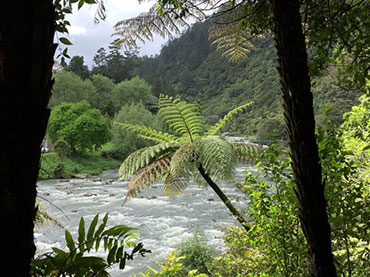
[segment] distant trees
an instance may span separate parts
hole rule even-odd
[[[112,121],[129,124],[143,125],[154,129],[161,130],[161,126],[158,115],[155,115],[148,110],[141,102],[137,103],[133,102],[130,104],[123,105]],[[113,141],[117,149],[122,155],[122,156],[126,157],[133,152],[144,147],[152,145],[153,143],[139,137],[135,134],[127,130],[123,130],[114,124],[112,127],[113,137]]]
[[[63,103],[53,108],[49,121],[47,132],[48,136],[53,143],[62,140],[66,141],[74,151],[83,152],[90,150],[96,149],[107,142],[111,139],[111,133],[107,119],[103,117],[99,111],[95,109],[90,109],[90,105],[85,101],[77,103]]]
[[[81,77],[83,80],[87,79],[90,75],[90,73],[88,68],[85,64],[84,66],[84,57],[82,56],[74,56],[70,61],[69,65],[65,67],[65,69],[74,73]]]
[[[97,93],[96,89],[90,80],[82,80],[80,76],[70,71],[63,70],[54,74],[55,82],[52,91],[52,96],[50,100],[49,106],[52,107],[56,106],[64,102],[71,102],[75,103],[83,100],[87,100],[91,104],[96,101],[94,99]]]

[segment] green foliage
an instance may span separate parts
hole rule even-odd
[[[282,149],[271,145],[268,150],[261,155],[260,161],[256,164],[258,168],[256,173],[250,172],[244,184],[239,184],[240,188],[245,192],[249,199],[247,207],[247,211],[252,227],[248,233],[244,242],[249,247],[245,248],[244,255],[248,255],[249,262],[253,267],[249,266],[246,268],[245,277],[247,272],[253,276],[261,276],[258,274],[269,276],[275,274],[279,276],[305,276],[306,268],[306,252],[304,236],[300,228],[300,223],[298,217],[298,209],[293,188],[294,182],[290,166],[290,159],[282,154]],[[237,253],[235,258],[238,260],[240,253]]]
[[[71,148],[69,144],[64,140],[63,139],[59,139],[54,143],[53,148],[54,152],[56,152],[62,162],[64,161],[64,157],[70,154],[71,152]]]
[[[49,121],[47,132],[47,134],[53,143],[61,139],[66,141],[71,146],[74,151],[83,152],[90,150],[97,149],[104,144],[109,141],[111,137],[111,133],[107,119],[102,116],[98,110],[88,108],[91,106],[85,101],[83,101],[75,104],[71,103],[63,103],[53,109]]]
[[[192,270],[187,273],[188,274],[184,273],[183,269],[183,265],[180,261],[184,259],[186,257],[178,257],[174,251],[171,251],[168,256],[165,262],[163,263],[159,262],[155,262],[161,267],[160,271],[154,269],[149,267],[146,271],[145,273],[140,273],[140,275],[138,276],[145,277],[149,276],[156,277],[187,277],[185,276],[192,277],[206,277],[209,275],[203,274],[197,274],[197,270]]]
[[[123,81],[116,85],[112,91],[114,102],[115,107],[115,111],[117,111],[123,106],[129,104],[136,103],[141,103],[147,107],[151,105],[155,102],[155,98],[151,95],[151,88],[146,81],[138,77],[135,77],[130,80]]]
[[[176,252],[176,256],[184,257],[182,261],[184,271],[189,272],[195,269],[200,273],[209,274],[209,263],[212,261],[215,250],[208,245],[206,241],[205,237],[203,233],[199,231],[195,231],[192,236],[185,240],[177,247]]]
[[[96,94],[94,98],[90,97],[92,107],[96,108],[101,111],[102,114],[107,114],[111,117],[113,117],[115,112],[114,105],[113,93],[112,93],[114,86],[114,84],[112,80],[105,76],[101,75],[92,75],[90,79],[92,83],[96,89]]]
[[[70,71],[74,73],[80,77],[83,80],[87,79],[89,77],[90,73],[87,66],[85,65],[84,64],[84,57],[82,56],[74,56],[70,61],[69,65],[66,68],[65,66],[65,70]]]
[[[76,103],[83,100],[87,100],[89,102],[94,103],[93,99],[97,93],[94,86],[90,80],[82,80],[78,75],[74,73],[69,71],[64,70],[58,72],[54,74],[55,82],[53,86],[52,95],[49,104],[50,107],[55,107],[63,102],[67,102]]]
[[[89,227],[85,229],[85,222],[83,216],[80,220],[78,232],[78,242],[75,241],[69,231],[65,229],[65,238],[67,249],[63,250],[56,247],[52,248],[53,253],[48,253],[34,259],[31,265],[32,269],[32,276],[110,276],[106,270],[114,264],[118,264],[120,269],[124,269],[127,261],[133,259],[135,255],[139,255],[143,256],[151,251],[144,249],[142,243],[136,243],[138,234],[133,232],[134,228],[131,228],[124,225],[118,225],[107,229],[108,214],[106,214],[98,228],[99,213],[97,214],[92,221]],[[101,245],[107,254],[106,259],[96,256],[87,255],[92,251],[97,252]],[[127,247],[133,247],[131,253],[126,252]]]
[[[368,171],[367,158],[363,159],[364,155],[368,155],[367,151],[362,151],[363,146],[369,141],[362,136],[368,124],[367,120],[362,121],[364,113],[369,114],[368,106],[364,105],[366,97],[362,97],[360,107],[353,107],[353,111],[347,115],[342,128],[335,126],[329,119],[325,118],[325,128],[319,127],[317,131],[317,135],[319,143],[320,155],[325,183],[325,192],[328,203],[328,215],[332,230],[333,252],[337,261],[337,268],[341,275],[346,276],[365,276],[370,266],[369,249],[370,241],[369,239],[370,235],[367,226],[370,219],[370,205],[369,201],[370,189],[369,183],[364,172]],[[353,145],[353,139],[357,140],[357,145]]]
[[[113,137],[113,141],[117,149],[119,149],[125,159],[130,154],[139,149],[154,144],[146,139],[151,138],[157,138],[159,134],[155,134],[152,129],[161,129],[160,123],[158,117],[152,114],[141,102],[137,103],[133,103],[124,105],[113,119],[115,123],[112,127]],[[138,130],[135,126],[140,124],[140,128]],[[139,137],[134,133],[140,133]]]
[[[87,174],[91,175],[100,174],[104,170],[117,168],[120,164],[120,160],[105,154],[103,154],[110,150],[98,151],[81,154],[75,153],[65,157],[63,163],[60,159],[57,154],[53,152],[47,153],[42,154],[41,159],[41,166],[38,178],[40,179],[61,178],[69,178],[73,176],[77,177],[81,174]]]

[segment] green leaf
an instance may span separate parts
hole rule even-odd
[[[79,225],[78,234],[79,232],[78,243],[79,241],[80,252],[83,252],[84,250],[85,233],[85,224],[84,219],[85,218],[81,217]]]
[[[68,249],[69,247],[70,252],[73,252],[75,249],[75,244],[74,244],[72,236],[70,232],[66,229],[65,232],[65,237],[67,245]]]
[[[66,45],[73,45],[67,38],[63,37],[62,37],[58,40],[60,40],[60,42]]]
[[[78,4],[78,10],[80,10],[80,9],[83,5],[85,2],[84,0],[80,0]]]
[[[110,264],[114,263],[116,254],[117,246],[116,244],[109,252],[107,259],[108,264]]]
[[[87,240],[86,246],[88,250],[89,251],[92,247],[94,245],[93,236],[95,229],[96,226],[98,221],[99,215],[98,213],[94,218],[90,225],[87,235],[86,241]]]

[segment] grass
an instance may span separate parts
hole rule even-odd
[[[98,150],[93,152],[89,152],[81,154],[79,153],[75,153],[69,156],[65,157],[63,163],[55,152],[51,152],[42,154],[41,161],[41,166],[39,174],[39,179],[62,178],[66,178],[77,177],[82,174],[94,175],[99,174],[104,170],[116,168],[120,166],[122,160],[118,160],[108,156],[103,157],[102,152],[111,150],[114,144],[108,143]]]

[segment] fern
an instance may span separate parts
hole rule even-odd
[[[190,143],[187,143],[180,146],[178,150],[174,153],[170,164],[170,168],[164,180],[163,192],[167,195],[174,196],[183,192],[185,189],[196,166],[199,154],[194,144]]]
[[[245,32],[247,30],[238,24],[216,24],[211,27],[209,34],[210,41],[212,39],[211,45],[217,45],[216,48],[218,51],[222,52],[222,56],[228,57],[231,62],[236,62],[246,57],[250,52],[250,50],[254,48],[253,44],[249,40],[250,34]]]
[[[160,158],[155,160],[149,164],[138,171],[130,180],[128,186],[128,192],[124,200],[123,204],[125,204],[130,197],[135,197],[144,187],[148,187],[156,180],[163,177],[170,167],[171,155],[165,155]]]
[[[155,33],[163,37],[168,37],[169,39],[173,39],[175,34],[180,34],[183,29],[190,27],[190,24],[185,21],[182,17],[178,16],[175,9],[174,9],[167,6],[159,12],[157,12],[154,6],[148,12],[142,13],[138,17],[120,21],[114,26],[115,31],[112,35],[121,37],[115,43],[123,46],[128,50],[133,47],[137,47],[136,41],[139,41],[143,43],[147,40],[152,41]],[[187,17],[193,19],[202,20],[206,17],[200,8],[186,0],[182,5],[188,12]]]
[[[254,103],[252,102],[250,102],[248,103],[233,109],[221,119],[205,133],[205,136],[213,136],[217,134],[221,129],[225,127],[228,122],[236,115],[239,113],[244,111]]]
[[[85,222],[83,216],[80,220],[78,231],[78,241],[74,240],[70,232],[65,229],[65,239],[68,250],[65,251],[56,247],[52,248],[53,253],[48,253],[41,256],[34,260],[31,265],[32,272],[32,276],[54,276],[55,273],[58,276],[110,276],[106,270],[114,264],[119,264],[119,269],[124,269],[127,260],[132,260],[135,254],[139,254],[143,256],[151,251],[144,249],[142,243],[136,243],[138,234],[133,232],[134,228],[129,227],[125,225],[119,225],[106,229],[108,218],[108,214],[105,215],[102,222],[98,227],[99,214],[97,214],[92,221],[88,229],[85,228]],[[104,251],[107,252],[107,257],[104,259],[100,257],[92,256],[86,256],[86,253],[90,253],[92,249],[97,252],[102,241],[104,245]],[[128,247],[133,247],[131,254],[124,250]]]
[[[142,125],[138,125],[126,123],[115,122],[113,123],[123,129],[126,129],[132,132],[137,133],[139,137],[158,143],[163,143],[177,141],[180,139],[170,134],[160,132],[149,127]]]
[[[147,165],[157,158],[161,157],[164,154],[168,152],[173,152],[178,146],[178,142],[167,142],[152,146],[143,148],[136,151],[130,154],[124,161],[121,165],[118,173],[120,180],[124,180],[129,178],[134,172]]]
[[[263,151],[263,147],[260,145],[252,143],[251,143],[230,142],[229,142],[236,154],[239,159],[244,162],[248,161],[256,161],[260,155]]]
[[[230,143],[218,137],[214,136],[210,136],[199,140],[199,152],[200,154],[199,161],[205,169],[206,173],[210,175],[215,181],[220,181],[231,180],[234,175],[234,171],[237,161],[237,157],[235,152]]]
[[[179,99],[174,99],[165,95],[161,95],[159,99],[159,112],[163,117],[164,120],[169,127],[179,134],[183,136],[188,136],[192,142],[194,138],[199,137],[202,131],[203,131],[202,118],[200,115],[199,110],[197,106],[193,104],[189,104],[184,101],[180,101]]]

